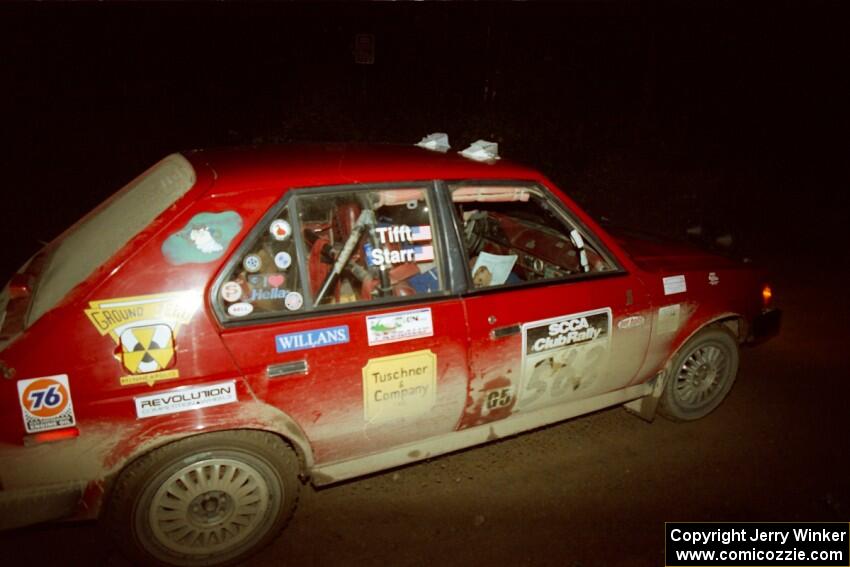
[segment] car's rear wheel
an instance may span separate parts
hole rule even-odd
[[[659,412],[665,417],[677,421],[690,421],[704,417],[719,406],[728,394],[736,378],[739,360],[738,345],[734,337],[725,329],[718,327],[710,327],[700,332],[688,341],[675,356],[665,388],[660,400]]]
[[[142,564],[192,565],[223,565],[237,562],[270,542],[284,526],[294,511],[300,486],[298,478],[298,460],[291,448],[277,436],[257,431],[239,430],[190,437],[156,450],[140,458],[125,469],[116,481],[104,517],[105,527],[121,547],[129,552]]]

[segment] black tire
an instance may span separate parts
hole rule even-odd
[[[737,376],[739,357],[738,345],[733,335],[722,327],[709,327],[699,332],[682,347],[674,358],[669,376],[660,400],[659,411],[664,417],[674,421],[692,421],[706,416],[719,406],[728,394]]]
[[[233,430],[189,437],[150,452],[133,462],[120,473],[113,486],[102,519],[104,528],[119,548],[137,562],[144,565],[226,565],[236,563],[270,543],[284,527],[294,512],[300,487],[298,459],[290,446],[278,436],[254,430]]]

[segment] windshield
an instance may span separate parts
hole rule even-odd
[[[193,186],[196,178],[194,168],[181,154],[171,154],[139,176],[78,222],[51,244],[52,251],[46,263],[45,269],[39,274],[26,323],[28,327],[54,306],[73,288],[84,280]]]

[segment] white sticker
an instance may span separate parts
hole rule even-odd
[[[287,294],[284,300],[284,304],[288,310],[293,311],[300,309],[303,305],[303,296],[298,292],[294,291]]]
[[[70,427],[76,425],[68,378],[66,374],[17,381],[18,394],[26,432],[31,433]]]
[[[643,326],[645,322],[645,318],[639,314],[635,316],[631,316],[621,319],[618,323],[618,328],[623,330],[635,328]]]
[[[260,258],[257,254],[249,254],[244,258],[243,262],[243,266],[246,271],[253,273],[258,272],[262,266],[262,262]]]
[[[368,316],[366,320],[368,343],[371,346],[379,344],[384,344],[433,336],[433,329],[431,308],[420,309]]]
[[[236,317],[242,317],[252,313],[254,308],[252,304],[244,302],[236,303],[229,306],[227,310],[229,315]]]
[[[220,292],[223,299],[228,302],[236,302],[242,297],[242,288],[236,281],[228,281],[223,284]]]
[[[235,380],[226,382],[173,389],[134,398],[135,406],[138,419],[193,410],[201,408],[222,405],[238,401]]]
[[[716,274],[715,272],[710,272],[708,275],[708,280],[710,285],[714,286],[718,284],[719,282],[719,278]]]
[[[676,276],[671,276],[663,278],[663,282],[664,294],[667,295],[686,292],[687,291],[685,276],[683,275]]]
[[[277,268],[282,270],[286,270],[291,264],[291,257],[289,253],[285,251],[281,251],[276,254],[274,258],[274,262]]]
[[[285,219],[276,219],[270,224],[269,231],[275,240],[282,241],[288,239],[291,234],[291,226]]]
[[[664,334],[676,331],[679,327],[680,311],[680,303],[659,308],[658,312],[657,329],[657,334]]]

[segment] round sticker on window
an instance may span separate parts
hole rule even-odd
[[[234,317],[242,317],[247,315],[251,313],[254,308],[252,304],[244,302],[239,303],[234,303],[228,307],[228,314]]]
[[[224,300],[228,302],[236,302],[241,298],[242,294],[242,288],[237,282],[233,281],[228,281],[223,284],[221,288],[221,295]]]
[[[294,311],[300,309],[303,305],[303,299],[302,295],[298,292],[293,291],[287,294],[284,301],[285,305],[288,310]]]
[[[275,264],[278,269],[285,270],[291,265],[291,257],[289,253],[284,251],[276,253],[274,260]]]
[[[291,235],[291,228],[289,223],[283,219],[275,219],[271,224],[269,230],[275,240],[282,241],[286,240]]]
[[[249,254],[244,258],[243,262],[243,266],[246,271],[254,273],[260,270],[262,266],[262,262],[260,258],[257,254]]]

